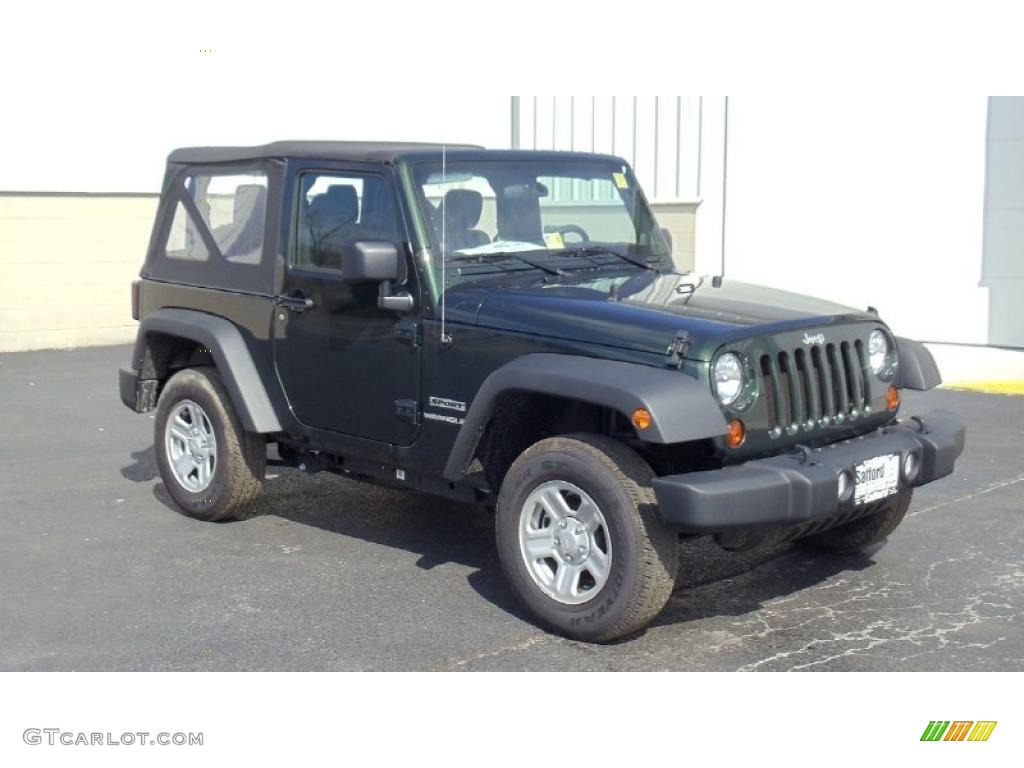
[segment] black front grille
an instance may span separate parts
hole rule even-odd
[[[802,428],[807,430],[858,418],[870,410],[870,394],[865,373],[865,353],[861,339],[803,347],[794,350],[761,355],[760,370],[767,407],[770,431],[776,436],[786,433],[795,434]]]

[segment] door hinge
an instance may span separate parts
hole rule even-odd
[[[417,399],[400,399],[395,401],[395,410],[398,417],[418,426],[421,422],[421,415]]]
[[[688,352],[690,344],[690,337],[688,331],[679,331],[672,342],[668,347],[666,351],[666,364],[672,367],[681,368],[683,360]]]
[[[408,320],[401,320],[395,324],[395,335],[397,339],[409,341],[414,348],[422,347],[422,325],[416,322]]]

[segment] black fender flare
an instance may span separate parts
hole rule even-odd
[[[727,424],[718,403],[707,386],[677,370],[582,356],[535,352],[518,358],[493,371],[484,381],[473,400],[451,450],[444,471],[444,478],[452,483],[462,477],[471,461],[500,395],[511,390],[561,396],[614,409],[630,419],[635,409],[643,408],[651,412],[652,425],[641,432],[641,440],[661,444],[679,443],[722,435],[727,432]]]
[[[922,343],[905,338],[896,338],[899,362],[898,373],[898,387],[915,390],[929,390],[939,386],[942,382],[941,375],[933,357],[928,349]]]
[[[257,433],[269,433],[282,431],[281,424],[247,345],[238,328],[227,319],[195,310],[164,308],[147,315],[140,323],[133,358],[133,367],[140,372],[140,377],[147,378],[155,374],[146,368],[153,365],[148,359],[148,334],[159,333],[191,340],[209,350],[245,429]]]

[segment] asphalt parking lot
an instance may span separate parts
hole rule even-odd
[[[612,645],[591,646],[548,635],[528,621],[503,581],[494,548],[491,516],[474,508],[400,491],[383,490],[324,473],[313,476],[272,468],[257,518],[215,525],[186,518],[172,508],[154,467],[151,418],[127,412],[116,396],[116,368],[130,356],[128,347],[0,355],[0,389],[4,397],[3,437],[0,444],[0,670],[1024,670],[1024,398],[948,391],[906,395],[904,413],[943,408],[959,411],[969,424],[968,445],[955,476],[918,491],[910,514],[885,547],[867,556],[822,556],[793,545],[731,554],[702,539],[685,543],[678,586],[666,610],[643,635]]]

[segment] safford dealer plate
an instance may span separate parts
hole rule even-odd
[[[898,454],[890,454],[869,459],[855,466],[855,493],[854,498],[856,505],[879,500],[896,493],[898,489],[899,459]]]

